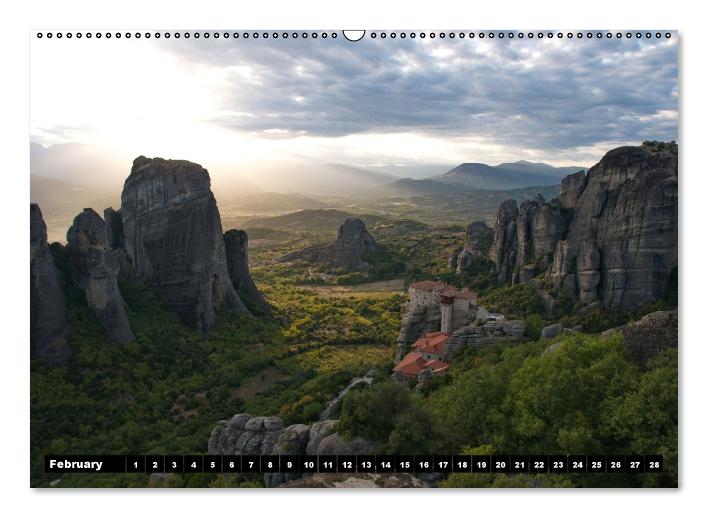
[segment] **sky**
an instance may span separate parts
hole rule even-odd
[[[47,146],[71,143],[87,144],[117,157],[158,156],[187,159],[207,165],[245,169],[262,162],[333,163],[411,172],[417,166],[471,162],[498,163],[520,160],[541,161],[557,166],[594,164],[613,147],[650,140],[678,140],[678,35],[668,39],[518,39],[364,38],[356,43],[340,38],[159,39],[30,39],[30,140]]]

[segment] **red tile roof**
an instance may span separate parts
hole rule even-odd
[[[417,352],[410,352],[393,368],[394,372],[398,372],[406,376],[411,377],[417,376],[420,371],[427,368],[430,368],[433,374],[440,374],[449,370],[449,364],[436,360],[427,361]]]
[[[468,300],[474,300],[477,298],[477,294],[469,289],[465,288],[455,294],[455,297]]]
[[[412,346],[413,350],[420,352],[425,352],[442,356],[445,354],[445,343],[448,337],[447,333],[439,332],[434,332],[430,333],[424,333]]]
[[[448,286],[445,282],[439,281],[427,280],[423,280],[425,281],[421,281],[413,283],[409,286],[412,288],[424,291],[434,291],[442,289]]]
[[[445,371],[449,370],[450,366],[449,364],[442,362],[438,360],[430,360],[424,364],[423,368],[430,368],[434,374],[441,373],[445,372]]]
[[[426,361],[418,352],[410,352],[393,368],[394,372],[398,372],[407,376],[416,376],[423,368],[426,362]]]
[[[464,288],[463,290],[458,290],[442,281],[425,280],[410,284],[411,288],[423,291],[441,291],[441,295],[470,300],[476,299],[477,295],[476,293],[468,288]]]

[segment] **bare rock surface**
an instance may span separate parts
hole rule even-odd
[[[243,230],[231,229],[224,234],[225,250],[229,275],[233,285],[241,299],[246,299],[251,301],[258,306],[262,308],[266,308],[267,304],[266,300],[256,286],[250,274],[248,258],[248,238],[247,233]]]
[[[518,209],[514,200],[504,201],[498,208],[489,260],[494,264],[499,282],[528,283],[541,274],[549,281],[554,294],[565,294],[587,304],[599,299],[606,308],[622,311],[631,311],[649,302],[662,298],[678,263],[678,146],[674,143],[648,143],[638,147],[626,146],[610,151],[586,173],[578,172],[562,180],[559,198],[547,202],[540,196],[525,202]],[[460,253],[455,260],[460,264]]]
[[[517,245],[517,236],[516,221],[519,215],[518,207],[515,200],[509,199],[501,203],[497,211],[494,231],[493,242],[490,249],[489,256],[490,261],[495,264],[497,275],[499,282],[506,282],[510,281],[516,265]]]
[[[459,251],[450,258],[450,264],[453,269],[460,273],[471,265],[473,260],[478,257],[487,257],[494,237],[494,231],[483,221],[476,221],[467,226],[466,233],[466,242],[461,251]]]
[[[659,311],[647,314],[638,321],[605,331],[601,336],[606,337],[616,333],[621,333],[624,338],[625,346],[632,360],[643,366],[663,350],[673,347],[678,347],[678,310],[671,311]]]
[[[386,474],[364,473],[318,473],[307,477],[291,481],[281,485],[280,487],[287,488],[422,488],[427,487],[422,481],[411,475],[406,473]]]
[[[122,194],[121,216],[125,239],[125,249],[133,264],[137,279],[155,287],[160,292],[169,308],[177,313],[184,323],[197,330],[209,330],[216,322],[216,308],[223,307],[245,313],[249,312],[240,299],[230,280],[220,217],[216,202],[210,188],[210,178],[207,170],[192,162],[140,156],[135,159],[130,176],[126,180]]]
[[[67,234],[68,248],[71,265],[73,282],[76,287],[83,290],[88,305],[105,328],[112,340],[120,346],[135,340],[126,312],[125,303],[118,287],[118,276],[120,269],[120,260],[116,253],[109,247],[105,245],[105,224],[101,217],[91,209],[85,209],[75,219]]]
[[[573,207],[573,217],[564,240],[559,241],[549,274],[556,287],[574,295],[583,303],[601,299],[607,308],[625,311],[633,310],[650,301],[663,297],[672,269],[678,265],[678,148],[676,144],[666,144],[659,148],[646,146],[617,148],[607,153],[600,162],[590,169],[583,183],[577,180],[565,184],[573,193],[561,192],[561,199],[573,199],[582,186],[582,191],[574,205],[571,201],[565,201]]]
[[[69,360],[71,352],[67,341],[69,328],[67,317],[66,300],[61,281],[60,274],[56,266],[47,242],[47,229],[38,205],[30,204],[30,348],[32,356],[45,359],[54,364],[65,365]]]
[[[318,421],[310,425],[294,424],[284,428],[281,418],[275,417],[252,416],[248,414],[238,414],[227,420],[220,421],[213,430],[208,441],[208,453],[214,455],[344,455],[370,454],[375,451],[376,443],[356,437],[349,441],[340,437],[336,430],[337,420]],[[282,474],[264,474],[264,480],[269,487],[276,486],[293,479],[303,477],[301,473]]]

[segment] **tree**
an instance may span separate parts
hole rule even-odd
[[[534,313],[525,318],[525,330],[524,332],[525,336],[534,341],[541,339],[541,333],[544,326],[544,321],[540,314]]]
[[[382,442],[386,441],[394,427],[397,414],[409,408],[411,404],[410,391],[391,380],[386,382],[374,385],[371,389],[360,391],[349,392],[343,399],[342,410],[338,428],[344,437],[349,439],[356,436]]]

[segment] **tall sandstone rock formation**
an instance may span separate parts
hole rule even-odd
[[[370,265],[364,261],[363,255],[376,249],[376,244],[373,238],[368,232],[364,223],[360,218],[347,218],[339,228],[337,238],[334,244],[331,257],[329,259],[330,266],[336,268],[341,268],[350,271],[367,271]]]
[[[87,208],[75,218],[67,234],[68,249],[74,286],[84,291],[87,303],[98,319],[103,324],[112,340],[119,345],[123,345],[135,339],[126,313],[125,304],[118,286],[118,276],[120,269],[120,257],[106,243],[106,226],[103,220],[95,211]]]
[[[482,257],[486,258],[489,252],[494,236],[494,231],[483,221],[475,221],[468,225],[466,229],[466,244],[461,248],[453,252],[449,259],[450,267],[458,273],[462,273],[467,268],[471,265],[476,258]]]
[[[495,266],[499,282],[506,282],[510,281],[516,264],[517,246],[517,233],[516,224],[519,213],[517,204],[515,200],[510,199],[501,203],[497,211],[494,229],[493,241],[489,253],[489,259]]]
[[[258,306],[264,309],[268,307],[266,300],[257,288],[250,275],[248,256],[248,237],[246,232],[242,230],[232,229],[227,231],[224,235],[225,250],[229,275],[233,285],[237,292],[240,298],[251,301]]]
[[[563,220],[560,207],[557,202],[547,203],[540,194],[534,199],[521,204],[516,227],[518,248],[515,271],[512,276],[512,281],[516,283],[528,281],[536,275],[546,270],[552,262],[555,249],[559,240],[563,234]]]
[[[59,274],[47,242],[47,229],[38,205],[30,204],[30,337],[31,353],[33,357],[43,358],[54,364],[65,365],[69,360],[71,352],[67,341],[69,328],[67,317],[66,301]]]
[[[678,146],[673,144],[621,147],[607,153],[600,162],[589,170],[582,184],[578,179],[574,180],[560,193],[574,213],[565,240],[559,241],[549,275],[558,289],[576,295],[580,301],[602,300],[607,308],[621,310],[631,310],[664,295],[671,272],[678,265]],[[577,202],[571,204],[578,191]]]
[[[181,160],[150,159],[140,155],[134,162],[130,176],[126,180],[122,194],[121,215],[126,251],[133,265],[136,279],[154,286],[162,295],[168,307],[177,313],[183,322],[193,328],[205,331],[215,324],[217,307],[223,307],[249,313],[232,285],[229,275],[222,229],[218,208],[210,187],[210,178],[207,170],[196,164]]]
[[[284,261],[302,260],[319,263],[330,269],[365,272],[369,270],[371,265],[365,261],[365,254],[376,250],[377,245],[361,219],[352,217],[346,219],[343,224],[339,227],[337,239],[333,243],[323,244],[317,244],[282,256],[279,260]]]
[[[513,199],[502,203],[498,210],[489,260],[495,264],[499,282],[524,283],[544,273],[557,292],[571,295],[583,303],[600,299],[609,309],[629,311],[664,295],[672,271],[678,263],[678,149],[676,144],[655,144],[621,147],[607,153],[600,162],[586,173],[580,172],[562,179],[560,197],[548,203],[541,197],[523,203],[518,210]]]

